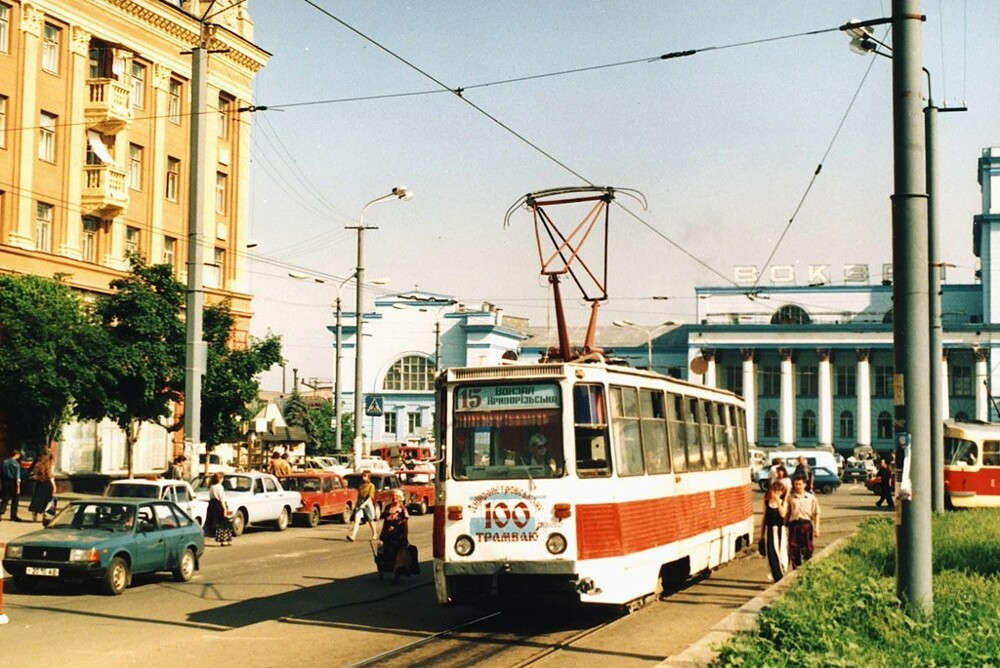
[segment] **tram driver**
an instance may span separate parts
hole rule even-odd
[[[558,465],[554,458],[550,457],[547,450],[547,439],[542,433],[535,433],[530,438],[528,444],[528,452],[523,455],[520,463],[525,466],[546,467],[548,475],[557,475]]]

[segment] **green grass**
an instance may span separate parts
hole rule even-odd
[[[789,590],[760,616],[758,630],[736,635],[723,646],[715,666],[835,667],[840,666],[876,667],[987,666],[1000,667],[1000,511],[950,512],[933,518],[933,616],[929,619],[907,614],[895,595],[895,529],[890,518],[867,519],[844,548],[824,559],[807,565]]]

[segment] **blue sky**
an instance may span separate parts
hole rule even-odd
[[[837,27],[850,19],[888,16],[889,1],[799,2],[457,2],[341,2],[330,0],[249,0],[257,44],[274,56],[255,81],[255,103],[272,109],[253,114],[251,225],[254,253],[286,264],[251,262],[255,334],[281,333],[287,360],[304,377],[332,378],[332,305],[338,277],[348,277],[356,265],[356,233],[343,228],[356,223],[363,204],[400,184],[413,189],[415,199],[369,207],[365,222],[380,228],[366,233],[365,274],[393,279],[381,292],[418,289],[454,295],[464,302],[490,301],[541,326],[551,317],[551,299],[541,279],[530,214],[520,211],[504,228],[505,211],[526,192],[589,182],[640,190],[649,202],[641,221],[612,209],[605,324],[621,317],[645,324],[694,320],[694,286],[728,285],[738,265],[794,264],[799,283],[806,283],[808,264],[829,264],[834,283],[842,281],[844,263],[867,263],[876,281],[883,263],[891,262],[889,198],[892,188],[891,62],[855,54],[840,31],[773,39]],[[938,105],[968,105],[970,111],[940,116],[941,245],[950,283],[973,281],[972,216],[981,210],[975,167],[982,148],[1000,144],[1000,4],[992,0],[924,2],[923,55]],[[630,61],[627,65],[488,86],[478,84]],[[325,274],[332,283],[307,283],[287,278],[288,267]],[[588,311],[567,291],[568,316],[573,324],[585,323]],[[824,165],[792,223],[788,225],[820,162]],[[697,49],[690,57],[647,61],[664,53]],[[281,389],[280,372],[265,375],[265,389]],[[398,94],[441,90],[440,83],[465,93]],[[353,284],[342,295],[353,305]]]

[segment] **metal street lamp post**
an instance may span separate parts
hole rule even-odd
[[[371,206],[377,203],[394,200],[407,200],[412,198],[412,192],[404,187],[400,186],[392,189],[390,193],[376,198],[368,202],[362,209],[358,225],[344,228],[357,230],[357,267],[355,272],[356,286],[356,348],[354,391],[354,425],[355,431],[353,447],[355,462],[359,462],[364,456],[364,443],[362,425],[363,406],[362,385],[363,355],[363,306],[364,260],[364,229],[376,229],[375,225],[367,228],[364,223],[365,212]]]
[[[646,334],[647,338],[647,369],[653,372],[652,353],[652,338],[655,331],[663,327],[674,326],[676,323],[672,321],[668,321],[652,327],[648,328],[637,325],[631,321],[622,319],[624,320],[615,320],[612,324],[617,327],[628,327],[640,330]]]

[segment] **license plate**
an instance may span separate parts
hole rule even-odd
[[[59,577],[59,568],[53,568],[25,567],[25,575]]]

